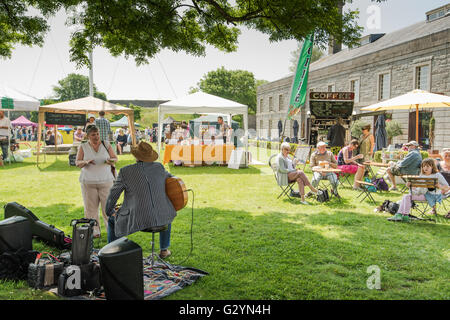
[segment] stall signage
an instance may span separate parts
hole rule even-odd
[[[313,100],[349,100],[353,101],[354,99],[354,92],[311,92],[310,95],[310,99]]]
[[[351,117],[353,110],[354,101],[353,103],[354,96],[354,92],[310,92],[310,100],[309,102],[311,115],[317,118],[330,119],[334,119],[338,117],[345,119]]]
[[[86,114],[82,114],[62,113],[56,113],[46,112],[45,114],[45,118],[46,124],[57,125],[63,125],[84,126],[86,123]]]

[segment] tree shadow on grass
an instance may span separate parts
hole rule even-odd
[[[201,297],[214,297],[220,299],[389,299],[402,297],[417,298],[430,297],[443,298],[443,285],[431,286],[427,281],[442,281],[445,277],[445,266],[448,262],[444,254],[446,246],[443,242],[443,236],[448,230],[447,226],[433,225],[416,226],[412,224],[398,226],[386,221],[384,216],[362,214],[344,210],[332,212],[326,210],[310,214],[274,212],[261,212],[257,214],[244,211],[226,210],[208,207],[196,209],[194,231],[194,255],[189,261],[193,266],[209,272],[210,276],[206,277],[193,287],[178,293],[170,298],[179,299],[197,299]],[[170,262],[175,263],[189,250],[188,216],[179,215],[172,224],[174,256]],[[367,290],[367,266],[379,265],[383,273],[382,290]],[[423,285],[427,292],[420,292],[421,283],[413,283],[419,288],[414,292],[405,291],[401,284],[410,280],[406,278],[425,278]],[[426,256],[415,247],[424,244],[421,239],[426,239]],[[434,280],[431,274],[439,275]],[[433,259],[432,266],[428,260]],[[433,236],[438,233],[441,237]]]
[[[8,170],[25,167],[34,166],[36,165],[36,163],[30,162],[11,162],[11,164],[8,163],[10,162],[4,161],[4,165],[2,166],[0,166],[0,171],[3,170]]]
[[[448,226],[429,224],[396,224],[386,221],[383,214],[371,215],[344,209],[332,211],[325,206],[321,212],[307,213],[266,212],[256,209],[251,212],[240,210],[225,210],[214,207],[195,208],[192,230],[193,248],[192,255],[182,264],[207,271],[209,275],[200,279],[194,284],[164,299],[400,299],[445,298],[445,284],[448,261],[445,253],[448,249],[444,239],[449,230]],[[179,264],[187,257],[191,247],[191,209],[187,207],[180,211],[172,224],[171,246],[172,256],[167,260],[171,263]],[[83,217],[83,206],[60,204],[28,208],[43,221],[54,225],[69,234],[73,231],[69,221]],[[367,285],[367,268],[372,265],[380,266],[382,274],[381,290],[368,290]],[[127,237],[143,248],[145,257],[151,249],[151,234],[137,232]],[[106,233],[102,233],[102,239],[94,243],[95,248],[106,246]],[[54,248],[40,244],[37,250],[55,252]],[[156,234],[157,251],[159,241]]]

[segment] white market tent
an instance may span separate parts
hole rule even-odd
[[[127,116],[123,116],[122,118],[114,122],[111,122],[110,125],[112,127],[124,127],[124,126],[128,127],[129,123],[128,118]],[[138,127],[141,126],[137,123],[133,124]]]
[[[181,98],[169,101],[159,105],[158,110],[158,154],[161,150],[162,123],[165,114],[218,114],[229,115],[228,119],[231,120],[232,115],[243,114],[244,134],[244,139],[245,151],[248,152],[248,106],[226,99],[202,92],[195,92],[195,93],[187,95]]]
[[[1,98],[0,110],[8,111],[8,118],[10,118],[9,111],[39,111],[40,101],[37,99],[20,92],[4,84],[0,84],[0,100]],[[10,150],[10,139],[8,139],[8,150]],[[9,162],[11,162],[11,157],[9,157]]]
[[[44,116],[46,112],[61,113],[71,113],[82,114],[97,113],[100,111],[104,111],[105,113],[122,114],[128,116],[128,125],[130,129],[132,138],[132,144],[136,145],[134,121],[134,111],[129,108],[120,106],[91,96],[82,98],[39,107],[39,111],[38,132],[41,132],[44,121]],[[39,162],[39,149],[38,147],[37,158],[37,162]],[[40,135],[38,135],[38,146],[40,143]]]

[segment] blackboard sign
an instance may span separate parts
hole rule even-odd
[[[52,113],[46,112],[45,115],[45,120],[47,124],[56,125],[63,125],[84,126],[86,123],[86,114],[81,114],[59,113]]]
[[[315,101],[310,99],[310,109],[311,115],[313,115],[317,118],[323,118],[334,119],[338,117],[345,119],[351,117],[353,110],[353,101],[335,101],[331,100],[329,101],[319,100]]]

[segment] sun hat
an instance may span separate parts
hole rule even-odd
[[[158,152],[154,151],[151,145],[144,141],[142,141],[136,146],[131,146],[131,150],[130,151],[136,159],[141,161],[148,162],[152,162],[158,159]]]
[[[92,118],[90,117],[95,118],[95,115],[93,114],[88,114],[88,119]]]
[[[412,145],[417,147],[419,146],[418,142],[414,141],[416,140],[412,140],[405,144],[405,146],[407,146]]]
[[[317,147],[324,146],[328,145],[324,142],[322,141],[321,140],[318,144],[317,142]]]

